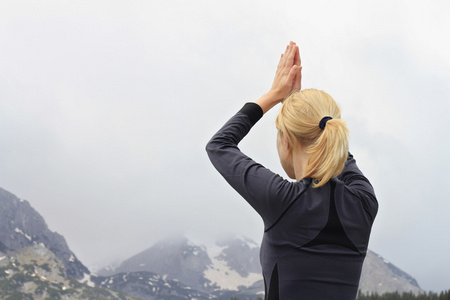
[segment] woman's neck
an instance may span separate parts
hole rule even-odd
[[[306,147],[301,146],[297,146],[293,151],[293,166],[296,180],[299,181],[304,178],[304,176],[306,173],[307,168],[309,159],[309,154],[306,153],[305,148]]]

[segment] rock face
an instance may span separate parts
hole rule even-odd
[[[204,275],[213,285],[221,290],[234,291],[246,294],[255,295],[263,295],[264,291],[264,286],[262,278],[262,272],[259,260],[259,246],[253,241],[244,237],[234,237],[218,241],[215,245],[211,245],[206,248],[212,263],[208,265]]]
[[[360,286],[360,290],[362,294],[376,293],[380,295],[386,293],[394,292],[396,291],[400,293],[405,292],[411,292],[417,294],[423,292],[415,279],[375,253],[371,251],[368,251],[363,267],[361,277]]]
[[[249,276],[252,273],[261,273],[261,266],[259,260],[259,245],[253,241],[249,239],[244,237],[239,238],[235,237],[233,238],[227,239],[216,242],[216,245],[222,248],[219,254],[217,255],[212,254],[213,258],[226,262],[226,265],[232,270],[236,271],[240,276],[245,277]]]
[[[177,280],[195,289],[206,291],[210,289],[210,282],[202,275],[211,261],[204,248],[191,243],[185,238],[171,238],[159,242],[150,248],[124,261],[113,271],[103,270],[98,274],[109,275],[116,273],[129,272],[140,272],[144,271],[158,274],[169,280]]]
[[[146,250],[126,260],[117,267],[109,267],[98,272],[101,276],[91,276],[91,280],[98,286],[116,289],[144,299],[229,299],[234,297],[241,299],[255,299],[263,294],[264,288],[261,278],[261,270],[259,262],[259,247],[253,241],[243,238],[234,238],[220,241],[213,245],[206,247],[194,244],[184,237],[177,237],[163,240]]]
[[[84,275],[90,273],[88,269],[80,262],[69,248],[63,236],[55,232],[51,232],[48,228],[44,219],[36,210],[31,207],[28,201],[17,198],[16,196],[0,188],[0,250],[5,249],[16,250],[35,245],[42,245],[52,252],[61,260],[64,265],[66,275],[78,279],[82,279]]]
[[[63,262],[52,252],[44,246],[38,244],[33,246],[27,247],[14,251],[4,249],[0,251],[0,299],[32,299],[36,300],[53,299],[58,299],[73,300],[82,299],[86,300],[93,299],[99,299],[132,300],[133,298],[125,295],[121,292],[111,291],[106,289],[94,288],[80,283],[74,279],[65,277],[66,273]]]
[[[91,276],[91,281],[94,282],[96,287],[109,288],[116,290],[119,290],[129,295],[145,300],[187,299],[207,300],[212,299],[218,299],[214,295],[196,290],[175,280],[166,280],[161,276],[154,273],[143,271],[138,272],[132,272],[120,273],[110,276]]]

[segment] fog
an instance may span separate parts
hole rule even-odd
[[[280,54],[292,39],[300,46],[303,69],[303,88],[320,88],[331,94],[340,105],[351,132],[351,149],[361,169],[374,185],[380,206],[369,247],[415,278],[423,289],[437,291],[447,289],[450,276],[449,204],[450,184],[448,151],[450,147],[449,112],[450,42],[448,38],[450,3],[443,1],[313,1],[207,1],[0,1],[0,186],[29,202],[46,220],[51,230],[62,234],[79,259],[90,268],[128,258],[168,235],[184,234],[204,244],[226,234],[245,235],[260,243],[263,223],[250,206],[231,189],[209,163],[204,147],[216,130],[248,101],[254,101],[270,87]],[[241,145],[242,151],[272,170],[284,175],[276,153],[275,108],[260,121]]]

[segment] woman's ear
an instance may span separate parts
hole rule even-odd
[[[282,166],[286,173],[290,178],[295,179],[295,174],[293,166],[293,149],[289,142],[287,136],[280,131],[278,132],[277,141],[277,146],[280,162]]]
[[[278,138],[279,148],[278,150],[279,152],[287,157],[291,154],[292,150],[289,140],[285,134],[281,131],[279,131],[278,134]]]
[[[288,139],[286,135],[283,135],[283,140],[282,138],[283,143],[283,147],[284,146],[286,151],[289,153],[290,153],[292,149],[290,148],[292,148]]]

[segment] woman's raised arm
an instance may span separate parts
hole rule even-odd
[[[270,110],[272,107],[281,102],[294,91],[301,89],[301,61],[299,53],[299,47],[293,42],[291,42],[286,48],[285,53],[281,56],[272,86],[268,92],[255,102],[262,108],[264,113]]]

